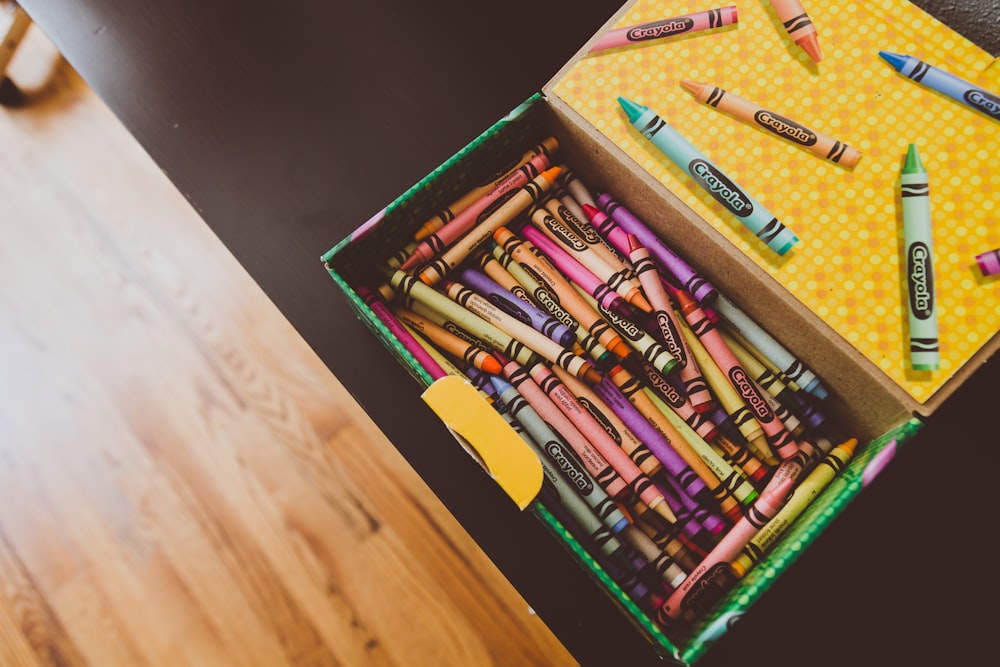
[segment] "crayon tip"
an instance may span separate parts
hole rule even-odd
[[[606,346],[608,350],[614,354],[620,359],[624,359],[631,354],[631,348],[622,341],[620,337],[616,337]]]
[[[619,103],[625,112],[629,122],[634,122],[641,114],[647,110],[647,107],[623,97],[619,96],[617,99]]]
[[[665,501],[661,497],[659,502],[654,502],[650,507],[651,510],[658,514],[672,524],[677,523],[677,518]]]
[[[503,368],[499,361],[494,356],[488,356],[481,361],[482,370],[492,376],[501,375]]]
[[[699,95],[706,84],[693,81],[689,80],[681,80],[680,85],[688,91],[696,96]]]
[[[902,171],[905,174],[924,173],[926,170],[921,160],[915,144],[909,143],[907,153]]]
[[[595,386],[602,381],[603,377],[599,371],[589,365],[582,373],[582,379],[591,386]]]
[[[562,171],[562,167],[556,166],[555,167],[551,167],[542,172],[541,176],[545,178],[550,184],[555,184],[557,179]]]
[[[899,72],[902,69],[906,62],[906,56],[885,51],[879,51],[879,56]]]
[[[857,438],[852,437],[846,441],[837,446],[845,450],[846,450],[849,456],[853,456],[855,452],[858,442]]]
[[[628,244],[628,249],[630,254],[640,249],[644,248],[643,244],[639,240],[634,234],[628,232],[627,236]]]
[[[822,56],[817,38],[815,33],[810,33],[795,42],[796,44],[802,48],[813,60],[813,61],[818,63],[822,60]]]

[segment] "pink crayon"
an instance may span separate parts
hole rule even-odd
[[[717,28],[734,24],[738,22],[737,8],[733,5],[720,8],[712,9],[631,26],[610,30],[590,48],[591,53],[608,49],[637,44],[641,44],[668,37]]]
[[[627,319],[633,317],[634,311],[626,300],[606,283],[602,281],[567,252],[535,226],[528,224],[521,229],[521,234],[549,259],[563,274],[589,294],[607,310]]]
[[[798,453],[800,446],[781,420],[777,416],[764,398],[748,373],[728,346],[716,327],[707,317],[694,299],[681,290],[676,290],[675,296],[692,332],[697,336],[732,386],[743,400],[766,435],[769,444],[777,456],[783,460],[791,459]]]
[[[1000,273],[1000,247],[980,254],[976,256],[976,260],[983,275],[984,276],[991,276]]]
[[[749,542],[780,510],[789,497],[795,484],[794,480],[788,479],[776,487],[765,489],[743,518],[734,525],[701,562],[661,605],[657,611],[657,619],[665,628],[682,619],[688,621],[707,610],[739,578],[730,563],[736,560]]]
[[[548,154],[542,153],[533,157],[526,163],[513,171],[492,189],[483,195],[434,232],[424,237],[412,252],[400,266],[402,270],[409,272],[443,252],[448,246],[492,212],[495,207],[504,201],[505,197],[511,195],[550,166]]]

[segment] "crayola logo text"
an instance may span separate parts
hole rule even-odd
[[[795,122],[766,110],[755,112],[754,118],[758,125],[773,133],[804,146],[813,146],[817,141],[816,134]]]
[[[627,32],[627,38],[631,41],[645,41],[673,35],[683,33],[691,30],[694,24],[693,20],[689,18],[675,18],[661,22],[642,26],[631,29]]]
[[[980,90],[969,90],[963,96],[964,100],[969,104],[995,118],[1000,118],[1000,98]]]
[[[703,159],[694,159],[689,165],[689,171],[693,178],[713,196],[718,201],[735,215],[742,218],[749,216],[753,211],[752,205],[736,185],[715,167]]]
[[[927,245],[921,242],[915,242],[909,249],[907,259],[909,295],[909,301],[911,312],[917,319],[926,320],[933,316],[934,304],[933,270],[930,251]]]

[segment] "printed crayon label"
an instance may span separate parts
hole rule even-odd
[[[683,610],[697,613],[701,613],[709,609],[736,580],[735,574],[728,562],[720,562],[710,567],[685,596],[680,605]]]
[[[779,136],[804,146],[813,146],[817,141],[816,134],[798,123],[766,110],[759,110],[754,115],[754,121],[763,128]]]
[[[689,164],[689,171],[691,175],[712,197],[738,217],[745,218],[753,212],[753,206],[738,187],[726,176],[719,171],[715,166],[703,159],[694,159]]]
[[[1000,98],[984,91],[980,90],[968,90],[963,97],[967,103],[994,118],[1000,118]]]
[[[551,232],[555,236],[566,246],[578,252],[586,251],[586,245],[578,238],[565,226],[562,223],[551,216],[545,216],[543,219],[545,225]]]
[[[676,328],[673,321],[666,311],[656,311],[656,321],[662,334],[663,341],[666,348],[680,363],[686,365],[687,360],[684,348],[677,342],[680,340],[681,334]]]
[[[550,440],[543,445],[546,452],[568,480],[580,491],[581,495],[588,496],[595,491],[590,476],[583,470],[575,455],[563,444],[554,440]]]
[[[626,34],[629,41],[644,41],[657,39],[690,31],[694,27],[694,22],[691,18],[679,17],[632,28]]]
[[[486,298],[501,311],[506,313],[526,325],[531,325],[531,320],[529,315],[523,310],[519,308],[507,299],[494,294],[489,294]]]
[[[927,245],[922,242],[915,242],[909,248],[907,262],[910,310],[914,317],[920,320],[926,320],[932,317],[934,309],[933,271],[931,263],[931,254]]]
[[[765,401],[758,392],[750,379],[741,367],[734,367],[729,370],[729,377],[731,382],[755,417],[758,421],[768,423],[772,421],[773,417],[773,413]]]
[[[586,410],[617,445],[622,446],[622,441],[621,435],[608,418],[598,407],[585,397],[578,397],[578,400],[582,407]]]

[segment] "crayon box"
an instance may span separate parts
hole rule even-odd
[[[890,23],[874,7],[815,0],[808,7],[814,21],[823,23],[824,44],[835,45],[818,69],[776,30],[763,2],[741,7],[738,24],[687,39],[587,53],[589,44],[552,81],[322,256],[327,270],[355,312],[413,378],[414,387],[491,477],[523,511],[531,511],[571,560],[660,657],[678,664],[694,665],[733,618],[741,616],[846,507],[897,448],[911,438],[965,379],[1000,348],[999,283],[985,284],[969,277],[970,249],[1000,246],[979,204],[998,184],[994,173],[978,146],[997,141],[997,122],[934,97],[919,101],[925,113],[899,128],[898,108],[923,92],[878,63],[878,50],[910,51],[915,42],[927,48],[925,56],[988,88],[993,82],[979,77],[993,59],[910,4],[893,5]],[[592,192],[610,192],[740,309],[822,379],[830,395],[821,403],[828,418],[860,441],[856,456],[784,533],[762,560],[696,621],[680,630],[664,629],[628,595],[557,518],[534,503],[544,479],[537,456],[505,426],[482,429],[455,414],[485,414],[493,409],[476,392],[466,393],[430,376],[365,302],[356,288],[372,284],[372,267],[413,241],[415,231],[432,216],[549,136],[560,142],[555,163],[565,163]],[[910,141],[919,141],[922,156],[950,154],[979,192],[951,188],[939,161],[934,207],[949,211],[949,230],[962,229],[954,238],[937,237],[935,277],[941,300],[941,369],[916,373],[907,362],[905,304],[900,296],[901,225],[895,180]],[[802,240],[788,255],[779,258],[629,126],[617,102],[618,95],[645,102],[766,203]],[[823,130],[862,150],[862,158],[852,170],[831,163],[701,105],[678,85],[680,79],[707,80],[778,108],[804,125]],[[604,31],[672,15],[670,2],[630,2],[606,24]],[[934,127],[943,116],[966,131],[945,136]],[[774,91],[799,91],[799,105],[775,98]],[[879,317],[857,317],[860,308]],[[426,446],[457,447],[451,441]],[[739,59],[738,71],[726,66]]]

